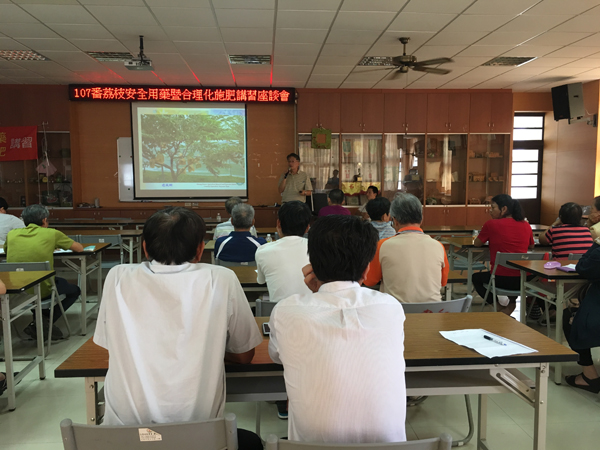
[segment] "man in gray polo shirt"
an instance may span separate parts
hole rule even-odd
[[[292,153],[287,156],[289,170],[280,176],[278,187],[279,193],[282,194],[282,203],[297,200],[297,201],[306,202],[306,197],[311,195],[312,191],[312,185],[310,179],[306,173],[299,170],[300,159],[299,155],[295,153]]]

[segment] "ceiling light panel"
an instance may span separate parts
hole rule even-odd
[[[128,61],[133,59],[133,55],[128,52],[85,52],[90,56],[95,59],[102,62],[111,61]]]
[[[358,64],[358,66],[393,66],[392,57],[382,56],[367,56],[362,59]]]
[[[0,58],[11,61],[49,61],[49,59],[42,55],[36,52],[29,50],[0,50]]]

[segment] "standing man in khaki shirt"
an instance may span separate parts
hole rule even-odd
[[[299,170],[300,159],[299,155],[295,153],[290,153],[287,158],[289,168],[287,172],[281,175],[278,186],[279,193],[282,194],[282,203],[297,200],[297,201],[306,202],[306,197],[311,195],[312,191],[312,185],[310,179],[306,173]]]

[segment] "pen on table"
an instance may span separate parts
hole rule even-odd
[[[500,345],[506,346],[508,345],[504,342],[487,335],[483,335],[484,339],[488,340]]]

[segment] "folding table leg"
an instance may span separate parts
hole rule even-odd
[[[562,344],[563,338],[562,320],[564,303],[564,280],[556,280],[556,313],[555,336],[555,341],[560,344]],[[559,362],[554,363],[554,380],[555,384],[561,384],[562,380],[562,364]]]
[[[81,334],[83,336],[85,336],[87,332],[87,263],[87,258],[84,256],[79,258],[80,262],[80,273],[81,305],[82,303],[80,316]]]
[[[39,379],[44,380],[46,376],[45,373],[45,361],[44,346],[43,321],[41,320],[42,316],[41,299],[41,286],[39,282],[35,287],[35,293],[37,297],[36,302],[36,317],[38,318],[36,321],[36,331],[38,355],[41,359],[39,366]],[[52,323],[50,323],[49,330],[48,342],[51,343],[51,333]]]
[[[488,449],[487,442],[487,403],[488,399],[486,394],[480,394],[478,401],[478,436],[477,449]]]
[[[536,379],[534,425],[534,450],[544,450],[546,446],[547,406],[548,388],[548,381],[549,363],[543,363],[536,370]]]
[[[6,376],[7,382],[8,404],[9,411],[13,411],[16,409],[15,388],[13,361],[13,356],[11,330],[9,299],[8,293],[0,296],[1,307],[3,326],[3,332],[5,355]],[[42,321],[38,321],[39,324]]]

